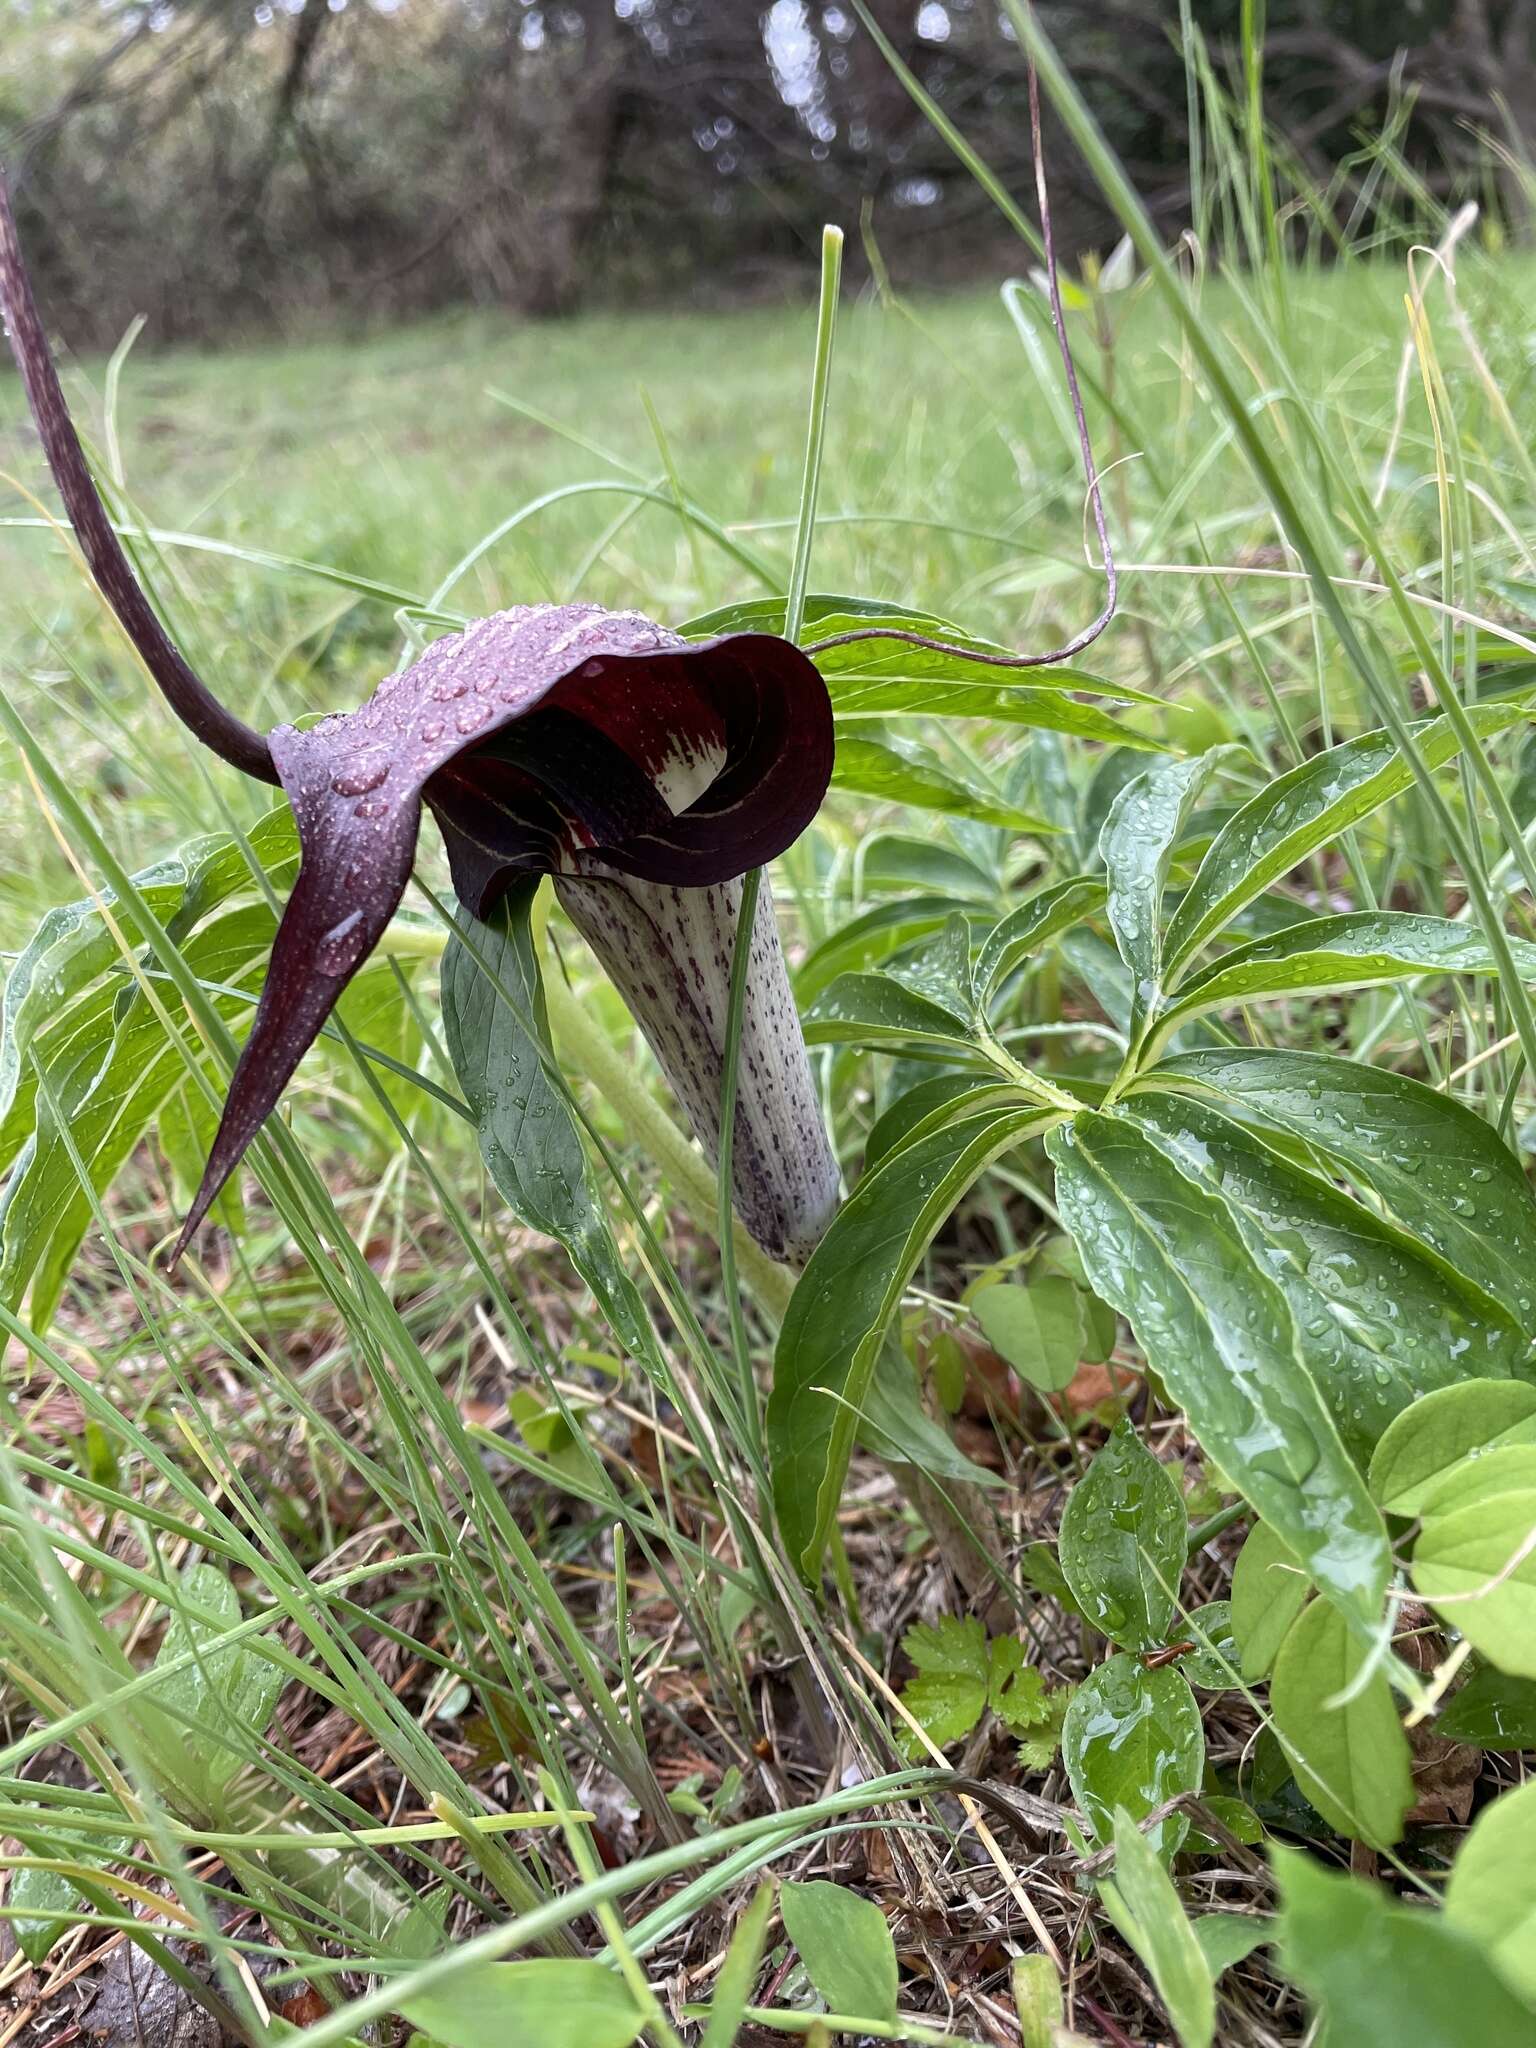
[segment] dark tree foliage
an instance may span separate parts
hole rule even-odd
[[[321,308],[364,319],[468,300],[555,314],[584,301],[775,287],[805,274],[821,221],[867,222],[898,279],[945,281],[988,263],[1000,241],[997,223],[863,27],[853,0],[224,0],[168,0],[85,9],[66,0],[0,0],[0,141],[49,305],[74,335],[108,340],[139,310],[159,336],[195,335]],[[1400,189],[1427,204],[1465,188],[1522,220],[1521,167],[1536,140],[1536,0],[1271,0],[1264,15],[1265,99],[1277,156],[1323,188],[1342,217],[1371,169],[1366,137],[1391,132]],[[1178,0],[1040,0],[1040,15],[1170,235],[1190,219],[1187,64]],[[1030,189],[1024,65],[999,0],[866,0],[897,55],[1018,192]],[[1243,0],[1190,0],[1191,52],[1241,119]],[[1104,246],[1110,227],[1063,146],[1053,165],[1068,243]],[[1505,155],[1491,191],[1476,182],[1489,162],[1488,135]]]

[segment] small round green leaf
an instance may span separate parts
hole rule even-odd
[[[1174,1795],[1199,1789],[1204,1772],[1205,1746],[1199,1710],[1188,1683],[1175,1667],[1147,1671],[1135,1657],[1119,1653],[1100,1665],[1078,1689],[1067,1712],[1062,1737],[1063,1756],[1074,1796],[1098,1839],[1111,1840],[1116,1807],[1122,1807],[1138,1821]],[[1188,1832],[1188,1819],[1178,1813],[1159,1822],[1147,1838],[1164,1858],[1172,1858]]]
[[[1385,1512],[1408,1517],[1424,1512],[1439,1485],[1462,1460],[1497,1447],[1517,1443],[1536,1444],[1536,1386],[1513,1380],[1473,1380],[1430,1392],[1398,1416],[1383,1434],[1370,1461],[1369,1482],[1372,1495]]]
[[[1081,1293],[1072,1280],[1060,1274],[1044,1274],[1026,1286],[1007,1282],[981,1288],[970,1303],[990,1346],[1031,1386],[1046,1392],[1060,1391],[1070,1384],[1083,1357],[1085,1338]]]
[[[1444,1515],[1427,1517],[1415,1550],[1412,1572],[1417,1591],[1491,1662],[1512,1675],[1536,1679],[1536,1492],[1508,1492]]]
[[[1180,1666],[1189,1683],[1200,1690],[1215,1691],[1230,1689],[1239,1683],[1239,1653],[1232,1626],[1231,1605],[1226,1601],[1214,1601],[1193,1610],[1184,1625],[1175,1627],[1174,1634],[1178,1639],[1194,1639],[1198,1649],[1181,1659]]]
[[[897,2006],[898,1968],[893,1938],[886,1918],[876,1904],[843,1887],[824,1881],[801,1883],[787,1881],[781,1886],[780,1907],[786,1933],[797,1948],[811,1981],[831,2012],[881,2022],[894,2021]]]

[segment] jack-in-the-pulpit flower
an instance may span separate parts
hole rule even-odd
[[[436,642],[356,711],[262,737],[218,703],[171,643],[134,575],[98,495],[61,392],[0,182],[0,302],[50,467],[94,577],[172,707],[205,745],[250,775],[282,786],[297,820],[302,865],[279,925],[262,994],[178,1255],[269,1114],[348,983],[383,935],[411,876],[423,803],[441,827],[456,893],[474,917],[486,918],[516,878],[545,873],[627,1001],[708,1154],[718,1158],[725,1028],[742,874],[780,854],[815,816],[831,776],[834,731],[826,685],[807,656],[784,638],[749,632],[695,645],[637,615],[587,605],[514,607]],[[751,943],[732,1156],[735,1201],[746,1226],[773,1256],[803,1261],[837,1205],[837,1179],[786,974],[769,894],[761,890]]]

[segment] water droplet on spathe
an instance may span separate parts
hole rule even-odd
[[[342,795],[361,796],[377,788],[388,777],[391,767],[390,757],[381,749],[358,754],[332,776],[332,789]]]

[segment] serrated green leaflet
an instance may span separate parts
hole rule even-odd
[[[1097,1667],[1079,1687],[1067,1711],[1062,1734],[1062,1752],[1073,1794],[1100,1841],[1112,1839],[1116,1809],[1124,1808],[1137,1822],[1178,1793],[1198,1791],[1204,1770],[1205,1744],[1199,1709],[1184,1677],[1172,1667],[1147,1671],[1135,1657],[1121,1652]],[[1170,1860],[1189,1832],[1188,1818],[1176,1813],[1158,1822],[1146,1837],[1159,1856]]]
[[[1367,1626],[1373,1622],[1391,1570],[1385,1530],[1300,1354],[1292,1314],[1277,1284],[1252,1257],[1223,1203],[1188,1180],[1139,1127],[1124,1117],[1084,1112],[1049,1138],[1059,1210],[1076,1240],[1094,1290],[1128,1318],[1152,1366],[1187,1415],[1196,1437],[1293,1549],[1325,1590]]]
[[[785,1544],[801,1572],[814,1577],[840,1496],[856,1427],[883,1334],[910,1276],[935,1231],[979,1174],[997,1158],[1060,1116],[1035,1106],[1020,1106],[1001,1114],[970,1118],[905,1147],[860,1183],[813,1254],[792,1297],[778,1340],[766,1424],[776,1512]]]
[[[1169,1471],[1145,1448],[1129,1420],[1122,1419],[1069,1495],[1060,1525],[1059,1556],[1062,1571],[1083,1614],[1120,1647],[1145,1652],[1165,1642],[1188,1549],[1188,1520],[1181,1495]]]
[[[1261,894],[1308,857],[1412,785],[1413,771],[1389,733],[1379,730],[1341,744],[1281,775],[1251,800],[1218,833],[1168,927],[1164,947],[1164,970],[1172,983],[1185,963],[1249,901]],[[1460,741],[1450,721],[1441,717],[1412,728],[1425,766],[1440,767],[1460,752]],[[1493,737],[1529,715],[1522,705],[1499,704],[1473,707],[1466,716],[1479,737]]]
[[[1475,1379],[1434,1392],[1398,1418],[1382,1437],[1371,1460],[1368,1477],[1373,1495],[1384,1512],[1405,1516],[1422,1514],[1447,1476],[1466,1459],[1510,1443],[1536,1444],[1536,1387],[1521,1381]]]
[[[1305,1171],[1216,1104],[1142,1090],[1124,1104],[1185,1177],[1222,1201],[1251,1255],[1287,1297],[1303,1358],[1351,1455],[1362,1464],[1384,1431],[1412,1402],[1475,1374],[1504,1375],[1531,1370],[1531,1339],[1498,1304],[1456,1276],[1423,1245],[1319,1175]]]
[[[986,1708],[991,1680],[991,1655],[984,1627],[979,1617],[944,1616],[935,1624],[918,1624],[904,1633],[901,1646],[918,1673],[902,1690],[902,1701],[935,1744],[941,1747],[967,1736],[976,1726]]]
[[[1398,1840],[1413,1796],[1410,1753],[1388,1682],[1380,1670],[1361,1681],[1367,1650],[1335,1606],[1316,1600],[1296,1619],[1279,1648],[1270,1685],[1270,1702],[1276,1726],[1306,1796],[1332,1827],[1382,1850]]]
[[[1178,1054],[1150,1070],[1137,1086],[1198,1095],[1231,1117],[1291,1136],[1341,1165],[1350,1177],[1375,1194],[1401,1229],[1423,1241],[1461,1279],[1493,1297],[1523,1329],[1536,1313],[1536,1201],[1517,1161],[1489,1124],[1468,1108],[1423,1084],[1391,1071],[1318,1054],[1238,1048]]]
[[[1194,1018],[1238,1004],[1279,996],[1358,988],[1433,974],[1497,974],[1498,964],[1477,930],[1458,921],[1399,912],[1369,912],[1311,919],[1273,937],[1261,939],[1227,954],[1181,984],[1178,994],[1159,1015],[1146,1043],[1148,1057],[1154,1056],[1173,1034]],[[1522,979],[1536,982],[1536,945],[1511,938],[1510,950]]]

